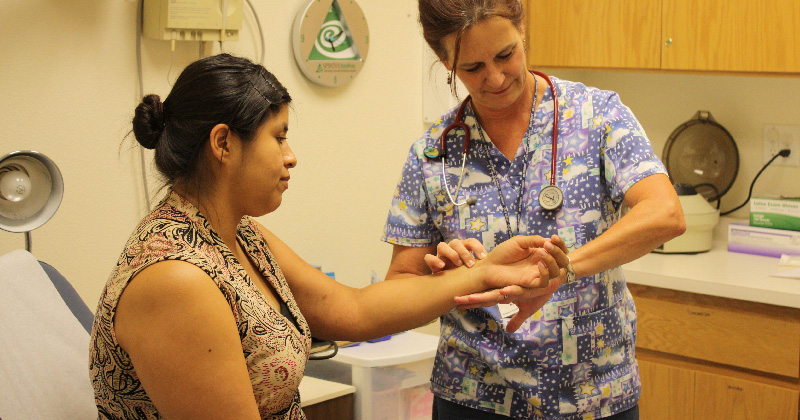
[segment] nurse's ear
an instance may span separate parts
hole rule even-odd
[[[222,163],[224,159],[230,157],[230,141],[231,131],[228,125],[224,124],[217,124],[212,129],[209,136],[210,150],[215,161]]]
[[[519,25],[518,29],[522,38],[523,52],[527,53],[527,40],[525,30],[525,24],[523,23]]]

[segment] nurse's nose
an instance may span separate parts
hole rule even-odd
[[[505,79],[505,75],[500,67],[492,65],[488,65],[487,68],[488,74],[487,72],[486,82],[489,87],[494,88],[498,88],[502,87]]]

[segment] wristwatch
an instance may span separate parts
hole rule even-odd
[[[566,255],[568,260],[568,263],[566,269],[566,283],[571,283],[575,282],[576,278],[576,274],[574,270],[573,266],[569,257],[569,255]]]

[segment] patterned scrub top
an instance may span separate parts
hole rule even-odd
[[[296,303],[286,281],[257,225],[248,217],[243,218],[238,228],[238,239],[257,267],[288,307],[299,328],[272,307],[198,209],[175,192],[171,192],[140,224],[129,240],[101,295],[91,334],[90,369],[100,419],[162,419],[148,396],[127,353],[117,343],[114,328],[114,318],[118,300],[130,279],[150,264],[166,260],[180,260],[194,264],[203,270],[213,279],[228,302],[237,324],[254,394],[262,419],[284,419],[299,420],[306,419],[300,407],[298,387],[303,375],[311,342],[309,328]]]
[[[411,148],[395,193],[382,240],[397,245],[422,247],[453,239],[477,238],[489,250],[510,237],[496,185],[491,178],[487,155],[496,171],[508,211],[512,234],[560,235],[571,252],[602,234],[617,220],[626,190],[642,178],[667,171],[654,152],[640,124],[615,93],[553,78],[558,93],[559,119],[556,180],[564,195],[564,204],[558,211],[545,211],[538,203],[539,190],[550,183],[554,99],[549,88],[531,117],[530,125],[513,161],[509,161],[488,139],[482,141],[473,111],[467,106],[464,121],[471,129],[471,145],[467,158],[467,168],[457,202],[473,196],[477,198],[476,204],[456,207],[449,204],[442,180],[441,160],[425,158],[422,150],[427,146],[439,146],[439,134],[454,120],[455,108],[443,116]],[[620,266],[560,287],[549,301],[515,333],[505,333],[506,322],[496,307],[468,310],[454,310],[442,317],[440,341],[432,375],[432,389],[438,396],[463,405],[520,419],[596,419],[619,413],[637,404],[641,386],[635,359],[636,311]],[[464,138],[463,131],[452,131],[447,142],[447,182],[454,194],[460,171]]]

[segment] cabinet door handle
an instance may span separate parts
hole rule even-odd
[[[668,38],[664,41],[664,45],[667,47],[671,46],[673,41],[672,38]]]
[[[687,313],[691,315],[698,316],[708,317],[712,315],[711,314],[710,312],[704,312],[689,310],[687,310]]]

